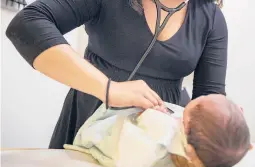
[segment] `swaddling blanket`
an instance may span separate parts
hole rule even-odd
[[[182,122],[181,120],[183,112],[183,108],[174,104],[166,103],[164,104],[175,113],[170,115],[152,109],[148,109],[142,112],[142,110],[137,108],[133,108],[122,110],[106,110],[105,105],[101,105],[97,110],[84,124],[79,130],[74,140],[73,145],[64,145],[64,149],[71,149],[90,154],[104,166],[109,167],[132,167],[130,166],[139,167],[174,167],[169,155],[171,153],[186,157],[184,149],[187,144]]]

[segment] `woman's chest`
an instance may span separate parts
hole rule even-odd
[[[87,26],[87,32],[90,36],[90,41],[92,49],[94,49],[100,57],[113,60],[118,64],[129,64],[130,68],[133,69],[140,59],[150,44],[153,38],[153,34],[149,28],[146,19],[144,15],[140,15],[127,4],[125,5],[122,4],[117,7],[104,7],[101,12],[100,18],[96,24],[96,26]],[[167,72],[175,77],[182,77],[191,73],[195,68],[201,55],[205,42],[205,38],[202,34],[200,25],[198,29],[196,29],[196,23],[191,21],[189,17],[189,12],[187,15],[182,25],[171,38],[165,41],[157,41],[143,63],[141,69],[145,71],[158,72]],[[109,10],[116,11],[114,12],[109,12]],[[96,35],[94,35],[96,31]]]

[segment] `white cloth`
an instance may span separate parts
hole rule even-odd
[[[169,153],[171,153],[186,157],[184,150],[184,148],[187,144],[182,122],[183,108],[166,102],[166,106],[175,112],[171,116],[161,112],[151,109],[146,110],[140,115],[137,114],[142,111],[137,108],[126,109],[120,111],[106,110],[104,105],[100,106],[96,112],[85,122],[76,135],[73,145],[64,145],[65,149],[77,150],[85,153],[89,153],[103,165],[107,167],[128,167],[132,166],[139,167],[166,167],[164,166],[174,167],[170,158]]]

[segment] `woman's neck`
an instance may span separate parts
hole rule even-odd
[[[176,167],[193,167],[195,166],[191,163],[189,163],[187,159],[181,156],[175,155],[176,154],[171,154],[171,158],[173,162]]]

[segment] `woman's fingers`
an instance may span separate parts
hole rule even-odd
[[[140,81],[141,84],[144,88],[145,86],[145,90],[146,88],[157,101],[157,105],[161,106],[163,103],[163,102],[157,93],[150,88],[144,81]]]
[[[164,105],[163,107],[163,102],[157,93],[151,89],[148,85],[145,85],[145,86],[147,90],[148,91],[143,90],[142,93],[145,98],[150,101],[150,105],[148,103],[147,101],[144,101],[144,106],[145,104],[145,103],[149,105],[146,105],[147,106],[151,106],[149,107],[148,108],[152,108],[156,106],[160,106],[156,109],[163,112],[165,112],[166,111]],[[146,109],[147,109],[147,108],[143,108]],[[152,103],[152,107],[151,105]]]
[[[154,97],[157,101],[159,106],[162,106],[163,105],[163,101],[157,93],[151,89],[151,92]]]
[[[144,97],[150,101],[152,104],[153,102],[153,106],[158,106],[159,105],[158,102],[157,98],[155,97],[151,91],[148,91],[144,93]]]
[[[145,83],[144,85],[143,83],[143,85],[147,91],[146,90],[145,97],[147,98],[152,101],[155,106],[159,106],[163,105],[163,102],[157,93],[153,90]]]
[[[168,113],[168,112],[167,108],[163,105],[160,106],[160,111]]]
[[[161,106],[164,104],[162,99],[160,97],[155,91],[151,90],[152,92],[152,93],[157,100],[160,107]]]
[[[153,108],[154,106],[154,104],[152,102],[142,95],[136,95],[135,99],[134,97],[134,102],[133,102],[136,107],[140,107],[144,109]]]
[[[155,110],[167,113],[167,108],[166,110],[165,106],[154,106],[153,109],[155,109]]]
[[[139,107],[145,109],[152,108],[155,106],[161,106],[163,103],[161,99],[144,81],[140,80],[135,80],[137,81],[117,82],[112,82],[112,83],[109,90],[109,105],[113,107],[121,107],[132,106]]]

